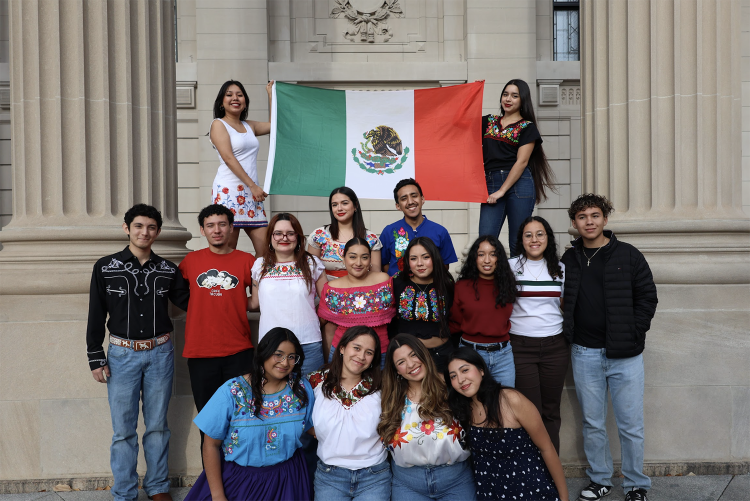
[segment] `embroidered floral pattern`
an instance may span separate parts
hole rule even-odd
[[[397,447],[400,448],[402,443],[408,443],[408,440],[403,439],[408,435],[407,431],[402,432],[399,429],[395,434],[388,447],[391,451]]]
[[[369,379],[363,379],[349,391],[339,387],[334,391],[332,396],[339,401],[344,408],[348,410],[370,393],[372,386],[372,381]],[[312,372],[307,378],[314,389],[324,381],[328,374],[328,369]]]
[[[328,288],[324,300],[326,305],[330,311],[336,314],[360,314],[377,312],[385,310],[389,308],[393,300],[393,292],[389,282],[374,290],[349,292],[347,289],[340,289]]]
[[[278,446],[278,429],[274,426],[268,426],[266,429],[266,442],[265,447],[267,451],[276,450]]]
[[[416,292],[414,287],[407,286],[402,293],[400,297],[399,304],[399,317],[406,320],[414,320],[413,309],[413,305]]]
[[[308,376],[308,380],[314,390],[320,384],[324,381],[324,372],[322,371],[317,371],[312,373]]]
[[[277,263],[274,267],[264,273],[261,278],[272,278],[291,279],[304,278],[300,269],[294,263]]]
[[[229,439],[227,439],[222,448],[225,456],[233,453],[235,446],[239,445],[239,434],[236,428],[230,435]]]
[[[505,142],[514,146],[518,146],[521,135],[524,129],[529,126],[532,122],[525,120],[521,120],[515,123],[507,125],[504,129],[501,124],[501,117],[498,115],[489,115],[488,120],[488,125],[483,137],[486,138],[490,138]]]
[[[260,418],[273,417],[282,414],[294,413],[302,408],[302,401],[295,395],[292,393],[281,395],[274,399],[263,400],[260,412]],[[254,415],[254,399],[250,397],[250,389],[245,385],[248,383],[243,384],[238,380],[233,380],[230,385],[230,392],[234,399],[234,410],[233,415],[236,417],[241,416]]]
[[[406,232],[402,226],[398,231],[394,230],[393,234],[395,246],[395,254],[396,258],[400,259],[408,246],[409,242],[409,238]]]
[[[320,259],[325,262],[328,261],[342,262],[345,242],[339,242],[333,239],[328,228],[319,228],[311,234],[311,239],[321,250]],[[368,233],[365,237],[369,244],[372,250],[378,242],[377,236],[372,233]]]
[[[412,286],[406,286],[400,296],[398,306],[399,310],[398,313],[399,317],[405,320],[416,320],[438,322],[440,321],[440,313],[438,305],[438,297],[437,292],[433,287],[427,292],[421,291],[417,292],[416,288]],[[428,306],[428,295],[429,297],[429,309]]]
[[[419,445],[423,445],[424,441],[430,439],[435,441],[449,438],[454,442],[458,441],[463,442],[465,437],[465,433],[459,422],[454,419],[451,424],[447,426],[440,420],[430,420],[415,422],[403,422],[407,414],[411,414],[413,403],[406,397],[404,407],[402,414],[402,427],[395,434],[387,446],[388,450],[392,452],[396,448],[402,448],[404,444],[415,442]]]
[[[242,184],[236,185],[231,187],[218,184],[213,187],[212,195],[214,204],[221,204],[228,208],[235,216],[239,216],[235,221],[234,226],[265,225],[265,219],[266,215],[263,204],[254,200],[250,191]]]

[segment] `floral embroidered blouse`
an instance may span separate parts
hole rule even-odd
[[[495,170],[512,168],[516,161],[518,150],[521,146],[534,142],[542,144],[542,138],[535,124],[527,120],[521,120],[503,127],[501,123],[501,116],[491,114],[483,117],[482,122],[482,141],[485,172],[489,172]]]
[[[338,325],[334,335],[333,346],[337,346],[340,339],[347,328],[359,325],[365,325],[373,328],[378,334],[381,344],[381,350],[385,351],[388,344],[387,326],[395,314],[393,287],[393,283],[390,278],[388,281],[373,285],[362,287],[340,288],[331,287],[328,282],[324,286],[318,311],[319,316]]]
[[[345,267],[343,260],[343,253],[346,242],[338,241],[333,239],[328,227],[320,227],[313,231],[308,238],[307,242],[310,247],[321,250],[320,258],[324,265],[328,276],[329,281],[342,277],[346,274]],[[382,244],[375,233],[367,233],[365,237],[369,244],[372,252],[378,251],[382,248]]]
[[[400,333],[406,333],[411,334],[421,339],[428,339],[441,336],[441,318],[448,315],[453,301],[452,283],[448,291],[447,297],[443,299],[443,310],[438,309],[438,294],[433,284],[422,285],[414,283],[404,272],[400,272],[392,278],[396,303],[396,314],[389,327],[390,336]],[[448,338],[450,333],[445,331],[442,336]]]
[[[389,450],[396,465],[403,467],[452,464],[464,461],[470,456],[470,452],[461,446],[466,433],[456,419],[447,426],[440,419],[423,421],[418,414],[419,404],[412,402],[407,396],[404,406],[401,425],[388,445]]]
[[[264,395],[260,416],[254,416],[252,389],[245,379],[240,376],[229,380],[218,389],[194,420],[199,429],[212,438],[223,441],[222,450],[225,461],[233,461],[242,466],[269,466],[288,460],[301,445],[300,436],[311,427],[312,412],[315,397],[308,380],[301,381],[308,397],[308,404],[303,407],[302,402],[293,392],[289,384],[277,393]]]
[[[387,452],[382,443],[377,432],[377,428],[381,411],[381,392],[369,393],[371,384],[369,380],[363,380],[349,391],[341,389],[333,394],[331,399],[325,397],[322,390],[323,383],[328,373],[328,369],[314,372],[308,376],[315,395],[315,404],[312,414],[312,418],[318,443],[317,455],[325,464],[351,469],[358,469],[370,467],[387,460]]]

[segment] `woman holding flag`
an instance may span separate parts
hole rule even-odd
[[[516,236],[522,221],[532,214],[535,204],[547,199],[546,188],[553,189],[554,177],[541,145],[542,139],[537,127],[529,87],[525,81],[516,78],[506,83],[501,95],[501,111],[499,115],[490,114],[482,118],[482,142],[485,176],[489,195],[486,202],[480,206],[479,236],[490,235],[497,238],[507,215],[509,228],[509,249],[511,258],[517,255]]]
[[[265,211],[262,203],[268,195],[258,184],[258,177],[256,161],[259,148],[258,136],[270,134],[270,117],[268,122],[247,121],[249,101],[243,85],[239,81],[229,80],[223,84],[216,98],[213,109],[214,120],[211,125],[209,136],[212,145],[218,152],[220,165],[212,185],[212,203],[226,206],[234,215],[233,232],[230,239],[230,246],[236,249],[241,227],[251,239],[257,257],[261,256],[266,246],[265,228],[268,224]],[[271,101],[273,80],[265,86],[269,97],[269,111],[271,108]]]

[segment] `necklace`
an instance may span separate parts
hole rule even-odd
[[[539,263],[541,263],[540,272],[536,275],[534,275],[531,270],[531,268],[529,265],[528,270],[529,274],[533,277],[535,281],[539,281],[538,280],[540,276],[546,268],[545,263],[546,265],[546,260],[544,259]],[[527,263],[528,265],[528,260]]]
[[[420,284],[412,280],[412,282],[421,292],[425,293],[428,288],[432,285],[432,282],[431,282],[427,284]]]
[[[587,260],[587,267],[590,266],[590,262],[594,257],[604,246],[600,246],[590,258],[586,255],[585,248],[586,247],[582,247],[582,249],[583,253]]]

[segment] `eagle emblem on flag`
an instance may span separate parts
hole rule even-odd
[[[360,142],[360,149],[353,148],[351,152],[354,161],[366,172],[380,175],[393,173],[403,167],[404,162],[408,159],[409,147],[403,145],[400,137],[394,129],[386,125],[380,125],[369,131],[363,133],[364,142]]]

